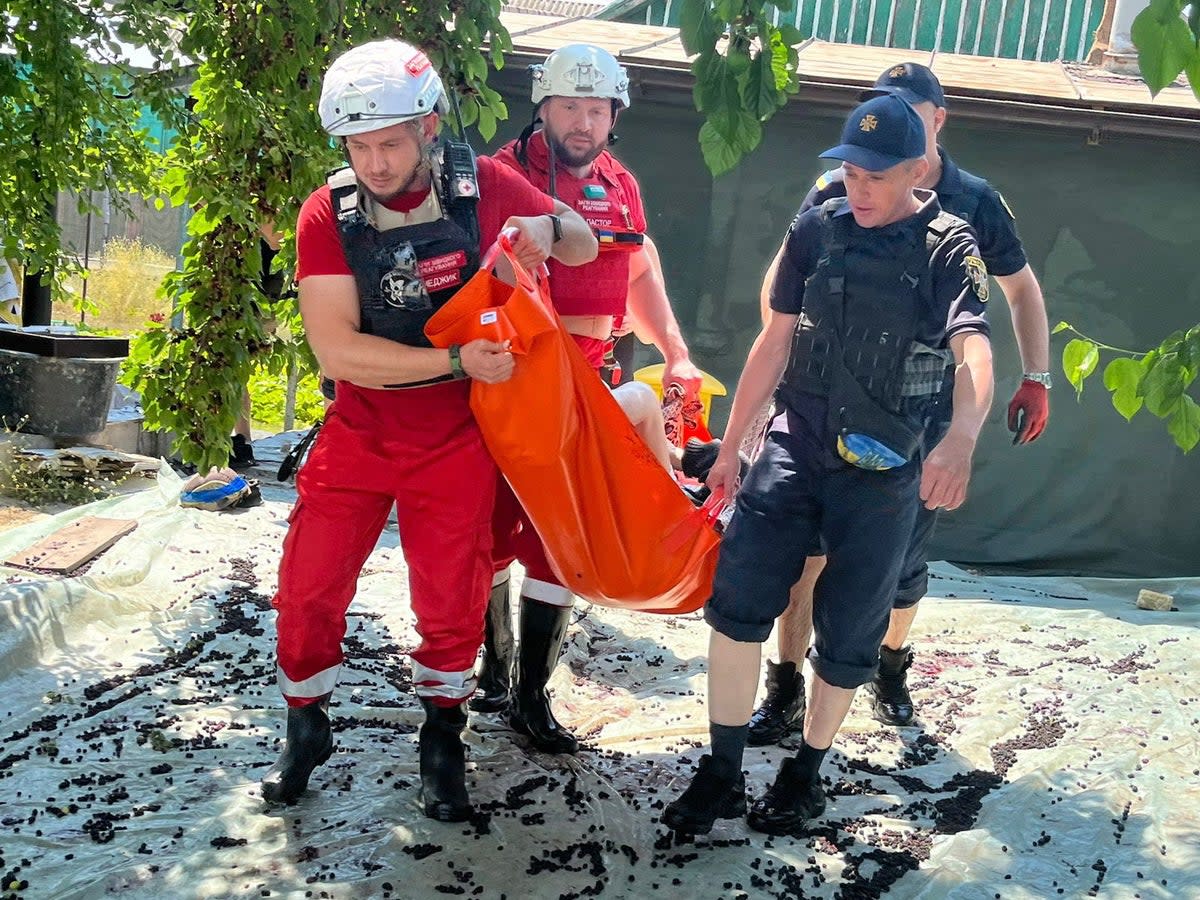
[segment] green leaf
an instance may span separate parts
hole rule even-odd
[[[794,51],[788,46],[780,32],[776,30],[771,35],[769,46],[769,51],[764,51],[763,56],[769,58],[763,63],[769,68],[771,77],[776,90],[777,106],[782,106],[787,102],[784,92],[793,87],[794,71],[789,65],[789,61]]]
[[[1057,334],[1067,330],[1074,330],[1070,324],[1064,321],[1061,321],[1054,326],[1051,334]]]
[[[713,13],[718,20],[726,22],[732,22],[741,14],[743,7],[743,0],[714,0],[713,5]]]
[[[748,51],[741,49],[730,49],[725,57],[727,70],[735,79],[740,78],[751,68],[752,61]]]
[[[755,149],[761,138],[761,126],[753,116],[741,109],[710,115],[700,130],[699,140],[706,165],[715,177],[733,169],[743,156]]]
[[[776,99],[778,95],[775,87],[771,53],[763,51],[747,71],[740,84],[742,104],[760,120],[769,117],[777,107]]]
[[[1157,417],[1164,418],[1173,415],[1177,409],[1185,392],[1184,371],[1176,358],[1163,358],[1147,371],[1141,383],[1140,391],[1145,401],[1146,409]]]
[[[699,141],[705,162],[710,171],[714,176],[718,176],[733,169],[741,159],[741,153],[736,144],[724,135],[708,120],[701,126],[699,134]]]
[[[490,108],[484,107],[480,107],[478,121],[476,126],[484,141],[491,141],[496,131],[497,125],[497,118]]]
[[[1111,392],[1113,407],[1128,421],[1142,408],[1143,400],[1138,391],[1142,376],[1142,369],[1138,362],[1132,358],[1122,357],[1113,360],[1106,366],[1103,375],[1104,386]]]
[[[1188,330],[1180,350],[1180,362],[1188,368],[1193,378],[1200,374],[1200,325]]]
[[[680,14],[680,39],[687,54],[697,54],[713,48],[718,32],[710,14],[708,0],[689,0],[683,4]]]
[[[1200,408],[1191,397],[1185,394],[1181,399],[1179,406],[1168,422],[1168,430],[1179,447],[1186,453],[1191,451],[1200,441]]]
[[[1130,30],[1131,39],[1138,50],[1139,68],[1152,94],[1156,94],[1173,81],[1193,59],[1195,44],[1188,26],[1181,17],[1181,3],[1177,0],[1151,0],[1150,4],[1135,18]]]
[[[805,36],[795,25],[785,24],[779,26],[777,30],[781,40],[785,46],[793,47],[801,43],[805,40]],[[777,3],[777,5],[782,11],[786,8]]]
[[[1076,389],[1078,396],[1082,392],[1084,380],[1095,370],[1099,360],[1098,346],[1090,340],[1074,339],[1067,344],[1063,352],[1062,361],[1064,372],[1068,380]]]

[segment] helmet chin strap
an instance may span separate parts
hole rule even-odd
[[[517,140],[516,149],[516,157],[523,167],[528,168],[528,143],[538,126],[542,121],[540,117],[540,102],[533,111],[530,123],[522,131]],[[557,200],[556,179],[557,157],[551,140],[545,140],[548,152],[549,184],[548,194]]]

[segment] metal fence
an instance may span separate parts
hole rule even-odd
[[[805,36],[833,42],[1032,60],[1082,60],[1087,56],[1103,12],[1104,0],[796,0],[795,8],[785,12],[773,8],[773,24],[794,24]],[[682,0],[651,0],[644,9],[629,13],[623,20],[678,27]]]

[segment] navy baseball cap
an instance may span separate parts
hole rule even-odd
[[[914,105],[923,102],[932,102],[936,107],[945,108],[946,104],[942,86],[932,71],[924,65],[909,62],[891,66],[880,75],[873,88],[860,93],[860,99],[865,100],[886,94],[893,94],[901,97]]]
[[[923,121],[910,104],[899,96],[892,94],[884,94],[861,103],[849,116],[843,129],[840,144],[822,153],[819,157],[841,160],[871,171],[883,171],[907,160],[923,157],[926,151],[926,134]]]

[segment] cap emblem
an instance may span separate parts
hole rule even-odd
[[[859,124],[859,130],[868,133],[873,132],[878,126],[878,120],[876,116],[872,114],[866,114],[861,120]]]

